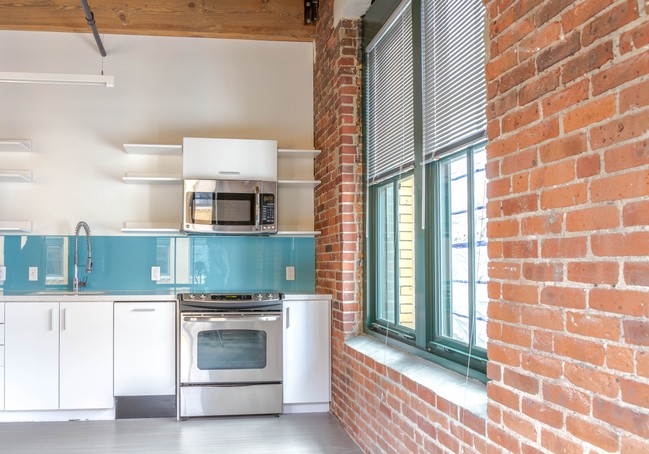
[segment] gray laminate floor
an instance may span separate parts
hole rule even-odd
[[[178,422],[173,419],[139,419],[108,421],[41,422],[35,423],[0,423],[0,453],[64,453],[68,454],[83,453],[228,453],[246,454],[275,453],[299,454],[304,453],[361,453],[361,451],[332,416],[327,413],[314,413],[273,417],[245,417],[194,419]]]

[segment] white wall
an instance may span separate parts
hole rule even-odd
[[[103,61],[90,34],[0,31],[0,71],[99,74],[103,64],[104,73],[115,76],[115,88],[74,86],[0,84],[0,139],[33,139],[34,153],[0,153],[0,169],[33,170],[34,180],[31,184],[0,182],[0,220],[32,220],[34,234],[71,234],[78,220],[86,220],[96,234],[117,234],[125,222],[180,222],[181,186],[126,185],[120,180],[126,172],[181,172],[181,158],[127,155],[121,145],[125,143],[182,143],[182,136],[275,139],[281,148],[313,148],[313,43],[299,43],[108,35],[102,36],[108,55]]]

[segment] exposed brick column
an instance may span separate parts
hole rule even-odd
[[[362,156],[360,130],[361,118],[360,21],[343,20],[333,28],[333,1],[320,2],[320,18],[317,25],[316,50],[316,59],[314,71],[315,148],[322,150],[315,163],[315,177],[322,182],[315,192],[315,228],[322,233],[316,240],[316,288],[318,292],[332,294],[332,390],[333,396],[332,411],[336,414],[339,410],[339,403],[342,398],[340,383],[344,376],[341,360],[344,340],[362,329],[362,296],[363,212],[362,201],[363,197]]]
[[[594,447],[609,452],[649,452],[649,291],[649,201],[649,26],[646,0],[583,0],[513,1],[485,0],[490,19],[490,57],[486,70],[488,85],[488,228],[490,267],[489,304],[489,412],[488,437],[494,445],[515,452],[587,452]]]

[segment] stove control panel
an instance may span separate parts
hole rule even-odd
[[[277,292],[256,292],[252,293],[234,293],[230,294],[226,293],[183,293],[178,296],[181,301],[192,302],[202,302],[225,303],[243,303],[250,302],[273,301],[277,301],[281,300],[281,294]]]

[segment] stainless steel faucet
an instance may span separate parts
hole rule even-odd
[[[80,286],[84,288],[87,284],[87,276],[85,281],[80,282],[78,278],[78,249],[79,231],[82,226],[85,231],[87,239],[87,249],[88,251],[86,267],[86,273],[90,275],[92,268],[91,241],[90,240],[90,229],[87,223],[81,220],[76,226],[75,231],[74,260],[74,268],[73,291],[78,292]]]

